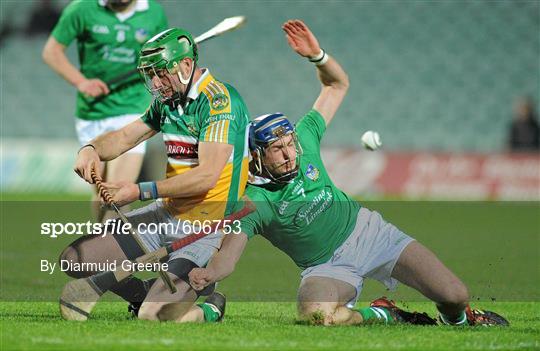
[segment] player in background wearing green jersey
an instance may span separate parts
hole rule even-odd
[[[120,128],[141,116],[152,101],[137,73],[109,87],[105,82],[136,68],[139,51],[144,43],[152,36],[168,27],[167,20],[162,7],[153,0],[75,0],[65,8],[43,50],[43,60],[58,74],[78,90],[75,118],[77,135],[81,145],[85,145],[100,134]],[[108,181],[136,181],[141,168],[145,151],[145,142],[115,160],[99,165],[102,178]],[[73,40],[77,41],[80,69],[76,68],[67,58],[65,51]],[[94,195],[93,210],[98,221],[111,217],[112,213],[107,213],[101,209],[97,196]]]
[[[148,251],[153,251],[189,234],[207,233],[201,224],[221,220],[228,215],[244,192],[248,175],[247,127],[249,122],[249,114],[243,99],[233,86],[215,79],[207,68],[198,67],[198,51],[192,35],[184,29],[170,28],[152,37],[142,48],[138,67],[155,99],[142,117],[120,129],[100,135],[79,151],[74,169],[86,182],[93,183],[91,171],[97,163],[114,159],[158,133],[162,134],[168,158],[166,180],[137,183],[127,181],[103,184],[113,196],[113,201],[121,205],[138,200],[158,200],[126,215],[138,231]],[[147,293],[144,284],[136,278],[121,282],[113,291],[131,302],[143,301],[138,312],[138,318],[150,320],[199,321],[218,321],[224,314],[224,298],[213,295],[214,301],[192,306],[199,294],[188,283],[187,275],[194,267],[204,267],[220,246],[223,234],[218,230],[170,254],[168,258],[168,272],[179,291],[171,295],[162,280],[157,280]],[[89,235],[78,239],[63,251],[61,259],[74,262],[102,263],[137,258],[143,253],[130,235],[116,234],[104,236]],[[68,275],[77,278],[88,277],[98,272],[68,271]],[[104,277],[99,275],[89,278],[97,288],[104,287]],[[151,224],[158,228],[157,232],[151,229]]]
[[[281,112],[263,116],[253,122],[250,132],[250,147],[253,158],[250,169],[253,175],[245,194],[257,207],[256,211],[241,220],[242,233],[238,235],[227,235],[220,250],[206,268],[195,268],[189,275],[192,286],[199,289],[224,278],[232,272],[249,238],[259,233],[285,253],[303,270],[298,296],[298,316],[300,320],[327,325],[338,324],[358,324],[374,321],[389,323],[402,322],[417,324],[436,324],[435,320],[422,313],[410,313],[396,307],[393,302],[385,298],[377,299],[368,308],[352,309],[361,290],[364,278],[376,279],[393,289],[398,281],[416,289],[436,303],[442,323],[457,325],[472,324],[507,324],[506,320],[494,313],[471,310],[468,306],[469,297],[466,286],[425,247],[386,221],[376,212],[363,208],[334,185],[327,174],[320,155],[320,140],[347,92],[349,84],[347,75],[336,61],[321,49],[316,38],[302,21],[287,21],[283,27],[289,44],[295,52],[315,63],[322,89],[311,111],[299,120],[295,128]]]

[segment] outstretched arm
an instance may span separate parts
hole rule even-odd
[[[194,289],[201,290],[205,287],[215,282],[220,281],[225,278],[233,272],[238,261],[243,251],[248,240],[247,235],[242,233],[238,234],[231,234],[225,235],[221,248],[214,256],[206,268],[194,268],[189,274],[190,283]]]
[[[317,39],[307,26],[301,20],[289,20],[282,27],[286,34],[287,41],[291,48],[301,56],[311,59],[321,59],[317,65],[316,64],[319,79],[322,84],[322,89],[313,107],[323,116],[327,125],[330,123],[342,102],[347,92],[349,85],[349,81],[347,75],[337,61],[333,57],[324,58],[321,54],[323,53]]]

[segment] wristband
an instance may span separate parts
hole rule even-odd
[[[140,191],[139,198],[140,200],[145,201],[158,198],[158,194],[156,182],[140,182],[142,183],[138,183],[139,191]]]
[[[324,49],[321,49],[321,51],[317,56],[309,58],[309,61],[313,63],[317,66],[321,66],[325,64],[328,60],[329,59],[329,55],[326,53]]]
[[[78,151],[77,154],[79,154],[81,150],[87,147],[91,147],[95,150],[96,150],[95,146],[91,144],[87,144],[83,145]]]

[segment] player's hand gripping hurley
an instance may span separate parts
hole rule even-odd
[[[130,232],[133,238],[144,253],[145,255],[150,253],[150,252],[145,245],[142,240],[139,234],[133,227],[125,215],[121,211],[114,201],[111,195],[105,187],[104,187],[100,178],[97,174],[93,168],[91,174],[92,179],[97,186],[98,192],[107,205],[111,206],[115,211],[123,222],[127,225],[129,225]],[[165,272],[160,270],[159,273],[161,277],[171,294],[176,292],[177,290],[169,275]]]
[[[60,311],[63,318],[69,320],[86,321],[96,303],[105,292],[124,279],[130,276],[134,272],[130,270],[124,270],[120,265],[116,271],[102,272],[90,277],[78,279],[68,282],[63,289],[60,299]],[[226,217],[222,221],[214,222],[207,234],[192,234],[179,239],[169,244],[154,251],[146,253],[134,260],[137,263],[154,263],[166,257],[171,253],[184,247],[222,228],[228,223],[241,219],[254,211],[255,207],[252,202],[246,201],[245,206],[240,210]],[[97,287],[93,282],[92,277],[103,276],[108,276],[109,285]]]

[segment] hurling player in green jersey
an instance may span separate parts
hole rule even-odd
[[[76,131],[81,146],[103,133],[119,129],[142,115],[152,100],[136,72],[122,80],[109,86],[105,83],[136,68],[139,52],[143,44],[155,34],[168,28],[167,19],[161,6],[153,0],[75,0],[65,8],[59,21],[53,30],[43,50],[43,59],[48,65],[78,91],[75,116]],[[135,148],[118,158],[100,165],[102,178],[108,181],[135,181],[139,175],[145,151],[145,143],[141,143]],[[76,39],[80,69],[76,67],[66,57],[65,50]],[[99,201],[94,201],[93,209],[98,220],[109,217],[99,205]]]
[[[359,324],[369,321],[381,321],[385,323],[405,322],[417,324],[436,324],[435,320],[422,313],[410,313],[396,307],[393,302],[385,298],[377,299],[367,308],[353,309],[354,304],[360,293],[365,278],[376,279],[392,289],[399,281],[416,289],[436,303],[442,323],[458,325],[465,324],[507,324],[506,320],[494,313],[468,309],[468,289],[432,252],[385,220],[376,212],[363,208],[334,185],[326,171],[320,155],[320,143],[325,131],[345,96],[349,86],[348,77],[339,64],[321,49],[316,38],[302,21],[287,21],[283,27],[289,44],[295,52],[315,63],[322,90],[311,110],[294,127],[282,113],[261,116],[252,123],[250,130],[250,148],[253,158],[250,169],[253,176],[244,194],[256,205],[256,211],[241,220],[241,234],[227,234],[220,250],[206,268],[195,268],[189,275],[192,286],[199,289],[224,278],[232,272],[249,238],[260,234],[285,253],[303,270],[298,296],[298,319],[327,325],[338,324]]]

